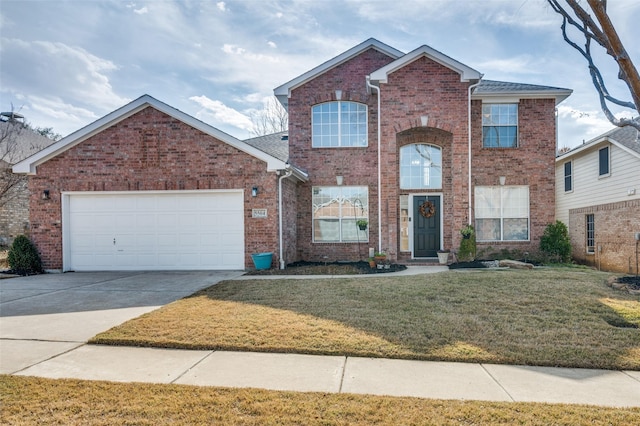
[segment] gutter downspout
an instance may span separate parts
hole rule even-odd
[[[381,212],[382,208],[381,179],[381,109],[380,88],[370,83],[370,76],[366,76],[366,85],[371,89],[376,90],[377,94],[377,137],[378,173],[378,252],[382,252],[382,245]]]
[[[480,85],[483,75],[482,73],[477,83],[469,86],[468,91],[468,224],[471,225],[472,223],[471,216],[472,218],[472,178],[471,180],[472,172],[472,133],[471,126],[472,128],[471,117],[471,94],[473,89]]]
[[[285,174],[279,177],[279,183],[278,181],[279,189],[279,250],[279,256],[280,268],[281,270],[285,269],[285,262],[283,258],[283,217],[282,204],[283,206],[282,197],[282,180],[286,178],[291,176],[293,172],[287,163]]]

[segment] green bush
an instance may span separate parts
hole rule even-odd
[[[568,231],[566,225],[560,221],[556,221],[556,222],[547,226],[540,241],[540,247],[541,251],[557,261],[563,263],[568,263],[571,259],[571,245]]]
[[[13,243],[9,251],[7,260],[12,271],[19,274],[24,275],[34,274],[43,272],[41,259],[37,250],[33,243],[25,235],[20,235],[14,239]]]
[[[460,247],[458,253],[458,258],[460,261],[467,262],[475,260],[476,256],[476,235],[473,226],[467,225],[461,232],[463,237],[460,243]]]

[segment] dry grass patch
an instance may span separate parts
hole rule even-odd
[[[554,268],[531,271],[496,271],[452,272],[419,276],[300,280],[260,280],[226,281],[96,336],[93,343],[222,350],[236,350],[383,357],[414,359],[616,369],[640,369],[640,333],[639,329],[640,305],[638,297],[614,291],[604,284],[605,274],[587,270]]]
[[[278,424],[337,425],[435,424],[442,425],[478,424],[565,425],[622,425],[639,424],[640,409],[633,408],[626,409],[556,404],[453,401],[338,394],[280,392],[249,389],[233,389],[171,385],[94,382],[74,380],[56,380],[28,377],[0,376],[0,423],[14,425],[58,424],[73,425],[111,425],[115,424],[164,425],[222,424],[229,425],[274,425]]]

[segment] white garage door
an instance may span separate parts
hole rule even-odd
[[[242,191],[224,192],[193,192],[178,191],[174,192],[93,193],[65,194],[65,214],[64,269],[79,271],[116,270],[197,270],[244,269],[244,229],[243,196]]]

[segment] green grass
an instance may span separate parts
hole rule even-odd
[[[640,423],[640,408],[612,408],[589,406],[552,404],[434,400],[361,395],[281,392],[251,389],[231,389],[177,385],[95,382],[75,380],[58,380],[13,376],[0,376],[0,423],[10,425],[62,424],[67,425],[119,425],[124,424],[147,425],[187,425],[210,424],[237,425],[387,425],[391,424],[414,425],[610,425],[630,425]]]
[[[376,276],[361,278],[298,280],[258,280],[226,281],[96,336],[92,343],[199,349],[256,351],[380,357],[411,359],[595,368],[640,370],[640,303],[637,297],[611,289],[604,284],[606,274],[575,268],[548,268],[529,271],[504,270],[494,271],[464,271],[405,277]]]

